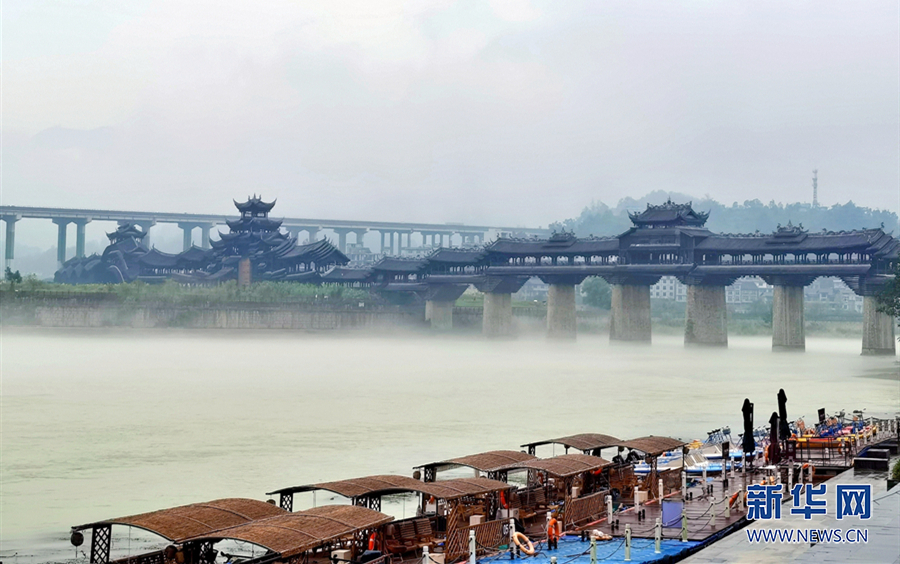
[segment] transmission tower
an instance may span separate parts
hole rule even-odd
[[[812,207],[818,207],[817,188],[817,169],[813,171],[813,178],[812,182],[813,188],[813,194]]]

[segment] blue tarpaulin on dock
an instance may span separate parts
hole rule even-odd
[[[520,558],[516,561],[526,564],[550,564],[550,557],[556,557],[558,564],[590,564],[590,542],[583,542],[578,539],[563,538],[560,542],[558,550],[548,551],[543,543],[539,545],[540,552],[533,557]],[[660,553],[654,553],[655,542],[653,539],[632,539],[631,554],[631,564],[656,562],[665,558],[670,558],[679,554],[696,548],[701,542],[683,542],[676,540],[662,540]],[[610,541],[598,541],[596,551],[598,563],[625,563],[625,543],[624,538],[616,538]],[[479,563],[495,562],[501,564],[505,561],[509,561],[509,553],[504,553],[499,556],[479,559]]]

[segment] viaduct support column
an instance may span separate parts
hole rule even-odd
[[[201,247],[204,249],[211,249],[210,238],[210,232],[213,227],[214,229],[214,224],[205,224],[200,226],[202,235],[201,242]]]
[[[347,235],[351,231],[347,229],[334,228],[333,230],[338,236],[338,249],[343,253],[347,253]]]
[[[311,227],[307,229],[308,237],[308,243],[312,243],[318,240],[319,227]]]
[[[686,346],[697,345],[727,347],[728,342],[727,327],[727,314],[725,294],[725,285],[699,284],[687,284],[687,297],[684,342]]]
[[[630,278],[622,279],[616,277],[608,280],[611,285],[610,340],[615,341],[651,342],[650,286],[657,281],[658,277],[652,282],[647,282]]]
[[[14,258],[15,234],[15,223],[21,218],[16,215],[9,215],[2,218],[6,223],[5,258],[4,268],[11,268],[12,262]]]
[[[192,231],[196,225],[187,223],[178,223],[178,227],[183,230],[183,251],[186,251],[191,248],[192,244]]]
[[[92,220],[90,219],[77,219],[73,221],[76,226],[76,249],[75,256],[82,259],[85,255],[85,244],[86,232],[85,234],[86,224]]]
[[[58,251],[57,256],[58,268],[64,264],[66,260],[66,232],[67,226],[72,220],[68,219],[58,218],[52,220],[58,227]]]
[[[804,303],[804,285],[790,284],[774,284],[772,324],[773,328],[773,351],[805,351]]]

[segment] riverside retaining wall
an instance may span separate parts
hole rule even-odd
[[[425,325],[424,312],[417,309],[382,308],[323,307],[304,304],[252,304],[208,305],[122,304],[105,301],[88,301],[39,299],[4,299],[0,305],[0,324],[7,326],[73,327],[121,327],[144,328],[169,327],[197,328],[247,329],[343,330],[375,328],[388,325],[414,327]]]

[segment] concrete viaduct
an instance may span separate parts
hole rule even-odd
[[[201,247],[210,248],[210,230],[236,218],[231,215],[174,213],[11,206],[1,205],[0,217],[6,224],[5,262],[7,267],[15,257],[15,226],[17,221],[30,218],[51,220],[58,227],[58,264],[62,265],[66,260],[67,229],[69,224],[75,224],[76,245],[75,256],[83,257],[85,253],[85,225],[92,221],[115,221],[120,224],[129,223],[139,226],[147,233],[157,223],[177,224],[183,231],[183,251],[190,248],[194,229],[201,229]],[[372,230],[380,233],[380,254],[402,254],[403,250],[412,246],[412,236],[417,233],[421,238],[422,246],[437,247],[454,245],[453,237],[457,236],[461,245],[484,244],[488,232],[520,235],[549,236],[548,229],[468,225],[452,223],[443,224],[313,219],[309,218],[284,218],[282,226],[299,240],[299,232],[306,232],[310,241],[316,240],[321,230],[331,230],[337,237],[337,245],[343,253],[347,250],[347,234],[354,234],[356,243],[361,244],[363,235]]]

